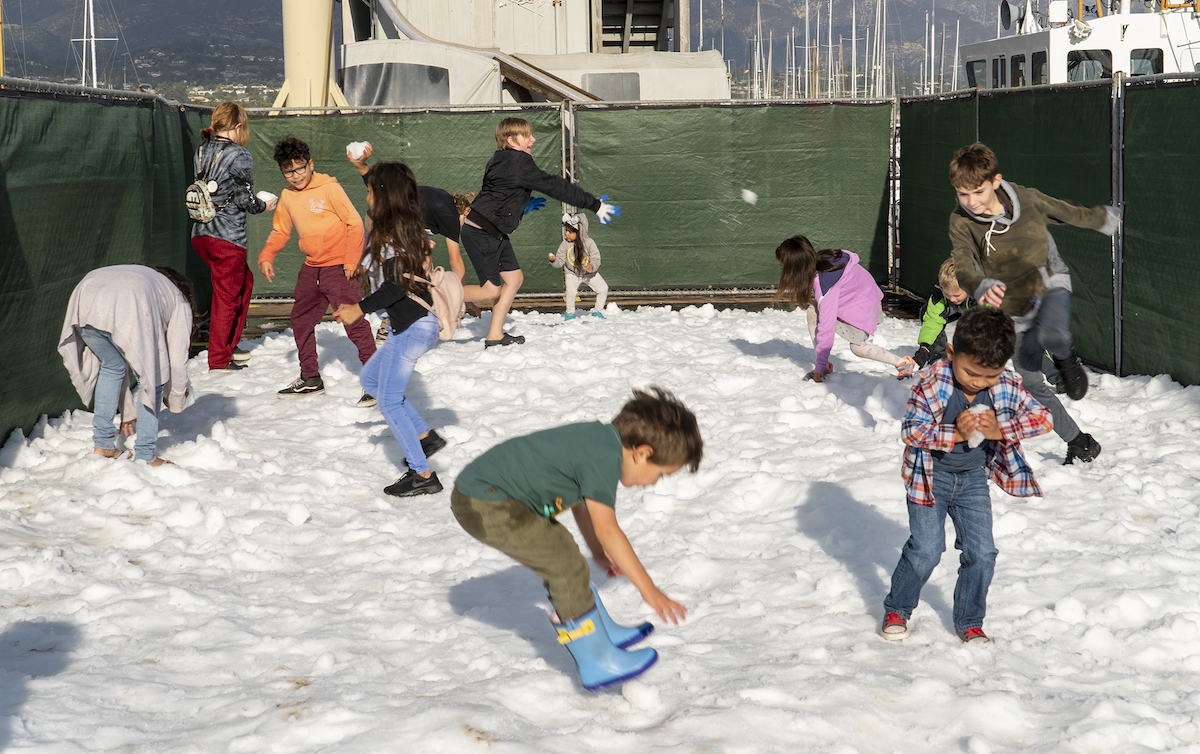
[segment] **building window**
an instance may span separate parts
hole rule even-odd
[[[1029,85],[1026,76],[1026,55],[1013,55],[1010,59],[1010,81],[1012,87],[1023,87]]]
[[[1109,79],[1112,75],[1112,55],[1110,50],[1082,50],[1069,52],[1067,58],[1068,82],[1076,82]]]
[[[631,102],[640,100],[640,74],[636,72],[623,72],[619,73],[586,73],[582,75],[582,88],[605,101],[614,102]]]
[[[1163,51],[1158,48],[1133,49],[1131,56],[1130,74],[1133,76],[1163,74]]]
[[[1049,83],[1047,60],[1047,53],[1043,51],[1032,53],[1031,62],[1031,85],[1037,86]]]
[[[1007,86],[1006,79],[1006,62],[1005,57],[992,58],[992,74],[991,89],[1004,88]]]
[[[986,61],[982,60],[966,61],[965,67],[968,84],[970,88],[982,88],[986,83],[985,79],[986,73]]]

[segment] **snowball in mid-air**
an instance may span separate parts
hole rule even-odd
[[[741,193],[743,201],[747,203],[752,205],[756,204],[758,197],[756,193],[748,189],[743,189]]]

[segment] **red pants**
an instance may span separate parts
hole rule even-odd
[[[345,278],[344,269],[340,265],[316,268],[306,264],[301,267],[294,291],[294,301],[291,317],[291,323],[301,365],[301,376],[305,378],[319,376],[319,370],[315,334],[315,328],[330,306],[335,310],[342,304],[353,304],[362,301],[358,281]],[[353,324],[345,326],[346,334],[357,347],[361,364],[366,363],[376,350],[372,330],[366,319],[362,318]]]
[[[240,342],[245,324],[255,278],[248,267],[246,250],[226,241],[211,237],[197,236],[192,239],[192,245],[210,268],[213,292],[209,332],[208,363],[210,369],[221,369],[229,364],[235,346]]]

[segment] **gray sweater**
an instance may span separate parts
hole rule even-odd
[[[144,405],[154,407],[155,390],[160,384],[169,409],[176,414],[182,411],[190,387],[186,369],[192,328],[192,310],[179,290],[167,277],[143,265],[118,265],[95,269],[86,275],[75,288],[70,297],[58,348],[73,384],[85,406],[90,404],[98,379],[100,364],[98,357],[86,347],[77,330],[87,324],[109,335],[139,379],[140,384],[137,398],[124,384],[121,414],[125,421],[136,419],[138,399]]]
[[[212,198],[215,207],[223,207],[209,223],[194,223],[191,234],[193,238],[200,236],[221,239],[242,248],[247,249],[246,214],[258,214],[265,211],[265,203],[255,196],[252,179],[253,169],[253,160],[248,150],[222,137],[215,137],[210,141],[201,145],[194,160],[195,176],[206,176],[208,180],[216,182],[218,187]],[[214,169],[210,169],[215,156],[220,153]]]
[[[560,268],[566,266],[566,271],[585,279],[595,275],[599,270],[601,263],[601,257],[598,247],[588,234],[588,221],[585,215],[579,213],[572,216],[578,223],[578,236],[583,248],[582,259],[576,259],[575,244],[565,240],[561,242],[554,259],[551,263],[553,267]],[[587,265],[592,265],[592,273],[587,271]]]

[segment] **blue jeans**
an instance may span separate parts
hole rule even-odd
[[[945,549],[945,519],[948,512],[956,530],[955,548],[960,550],[960,564],[953,602],[953,623],[957,633],[982,626],[986,610],[986,597],[993,575],[997,553],[992,536],[992,515],[986,473],[982,468],[959,473],[934,471],[932,488],[936,505],[930,506],[908,503],[910,534],[891,579],[891,589],[884,602],[886,612],[895,612],[908,619],[917,605],[921,591]]]
[[[78,328],[79,336],[85,344],[100,360],[100,370],[94,393],[93,437],[95,447],[110,450],[115,449],[116,428],[113,423],[122,397],[121,388],[127,373],[131,371],[122,351],[113,342],[110,335],[89,325]],[[159,385],[155,390],[154,407],[147,407],[138,400],[135,452],[134,459],[149,462],[156,458],[156,442],[159,424],[157,411],[162,402],[163,386]],[[133,388],[136,397],[139,390]]]
[[[404,395],[414,370],[417,360],[437,343],[439,327],[436,317],[431,313],[409,326],[403,333],[389,335],[383,346],[361,367],[360,382],[363,390],[377,399],[377,403],[404,454],[409,468],[423,474],[431,469],[421,448],[420,435],[429,431],[429,427]]]

